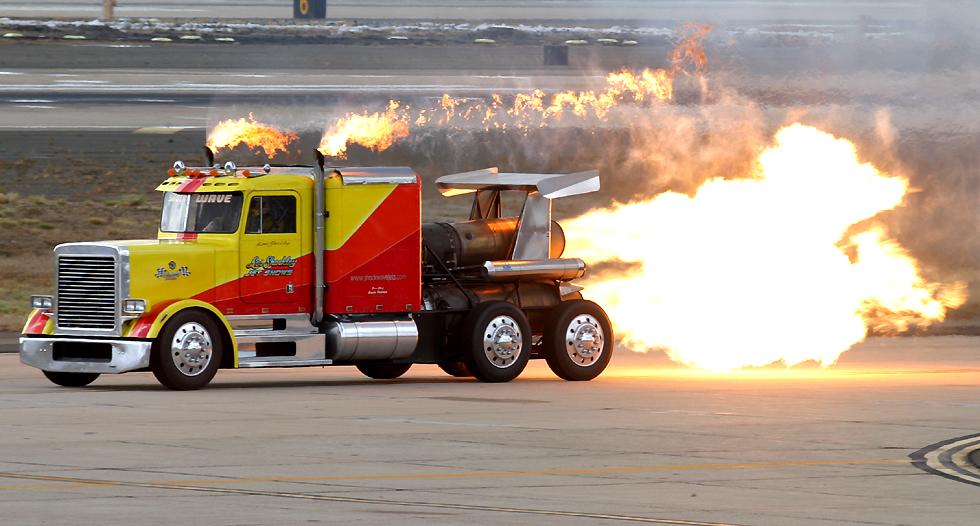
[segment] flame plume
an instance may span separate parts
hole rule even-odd
[[[349,144],[358,144],[376,151],[383,151],[400,139],[409,137],[411,125],[420,128],[430,126],[461,127],[477,123],[486,130],[514,129],[524,132],[558,123],[568,118],[608,120],[611,112],[623,104],[653,103],[672,100],[674,77],[691,65],[698,73],[706,66],[706,60],[702,42],[712,27],[691,25],[683,30],[685,36],[672,53],[670,69],[644,69],[638,72],[625,69],[607,75],[603,90],[565,91],[549,95],[539,89],[516,94],[508,105],[500,94],[492,94],[489,100],[468,99],[445,94],[431,107],[416,110],[393,100],[384,112],[349,113],[324,130],[319,149],[326,156],[345,158]]]
[[[214,151],[221,148],[234,148],[243,144],[254,150],[259,149],[263,150],[267,156],[273,157],[280,152],[288,152],[288,148],[294,141],[298,140],[298,135],[290,131],[283,131],[269,125],[256,121],[252,113],[249,113],[248,118],[230,119],[220,121],[209,133],[207,143],[208,147]]]
[[[681,41],[674,49],[671,55],[671,60],[672,68],[675,72],[683,70],[688,64],[692,65],[697,72],[701,72],[705,67],[707,63],[707,59],[705,51],[701,42],[708,34],[712,30],[712,25],[708,24],[688,24],[680,32],[686,36]]]
[[[385,112],[351,114],[339,119],[324,131],[318,149],[324,156],[346,158],[346,151],[349,144],[358,144],[376,151],[386,150],[397,140],[408,136],[409,130],[408,117],[398,101],[391,100]]]
[[[854,144],[811,127],[795,124],[777,131],[774,143],[759,154],[752,177],[744,179],[711,179],[690,196],[669,191],[648,200],[592,211],[565,223],[569,252],[594,263],[609,260],[609,255],[633,266],[625,272],[601,272],[588,278],[585,292],[608,310],[624,343],[635,350],[665,349],[673,360],[706,369],[723,370],[782,362],[789,366],[813,359],[826,366],[834,363],[840,354],[865,338],[869,328],[899,331],[943,319],[947,310],[965,302],[964,284],[934,284],[923,279],[916,261],[873,220],[880,213],[900,206],[908,189],[908,180],[879,172],[873,165],[859,162]]]

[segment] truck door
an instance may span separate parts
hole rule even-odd
[[[305,298],[301,297],[299,289],[304,278],[298,265],[302,250],[297,225],[297,193],[288,191],[256,192],[251,195],[247,207],[245,228],[240,245],[240,293],[242,302],[256,304],[281,304],[272,310],[262,312],[295,312],[295,309],[284,308],[283,303],[302,303]]]

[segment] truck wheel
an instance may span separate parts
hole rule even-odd
[[[564,301],[554,309],[548,323],[544,337],[544,351],[547,363],[553,372],[562,379],[573,381],[586,381],[597,377],[607,366],[611,357],[614,339],[611,325],[606,314],[600,306],[590,301],[582,300]]]
[[[529,359],[531,347],[531,331],[529,323],[523,312],[511,303],[503,301],[488,301],[477,305],[468,315],[462,329],[462,353],[466,367],[477,379],[486,382],[507,382],[517,377],[525,368]]]
[[[193,390],[205,387],[215,375],[220,364],[223,350],[220,330],[209,316],[195,311],[182,311],[171,318],[154,342],[151,357],[151,370],[159,382],[167,388],[175,390]]]
[[[355,364],[357,368],[362,374],[374,379],[395,379],[406,373],[410,368],[412,364],[373,363],[369,362]]]
[[[444,372],[454,377],[463,378],[468,377],[472,377],[473,375],[469,370],[464,362],[460,361],[447,361],[443,362],[439,362],[438,365]]]
[[[66,387],[82,387],[91,383],[99,377],[100,373],[82,373],[64,372],[42,371],[46,378],[55,384]]]

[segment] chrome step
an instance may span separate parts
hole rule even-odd
[[[317,328],[310,323],[309,315],[304,314],[291,315],[255,315],[229,316],[228,320],[232,327],[238,346],[238,367],[243,368],[272,367],[293,367],[317,365],[328,365],[332,362],[326,358],[326,338],[324,334],[319,333]],[[286,342],[295,343],[295,352],[281,355],[265,353],[259,354],[258,349],[263,344],[283,343]]]
[[[301,367],[323,365],[330,365],[334,362],[328,359],[312,360],[296,360],[292,359],[274,360],[269,357],[264,357],[252,360],[240,361],[238,367],[243,368],[283,367]]]

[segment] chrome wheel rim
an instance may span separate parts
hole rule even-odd
[[[521,354],[523,346],[523,340],[520,328],[516,320],[510,316],[502,315],[492,319],[483,332],[483,350],[489,362],[495,367],[503,369],[512,365]]]
[[[592,365],[597,361],[604,351],[604,334],[601,325],[593,315],[581,314],[572,319],[565,332],[566,352],[573,363],[582,367],[587,367]]]
[[[208,366],[212,357],[212,340],[207,330],[200,324],[196,322],[188,322],[178,328],[173,338],[171,346],[171,357],[175,366],[183,375],[191,377],[201,374]]]

